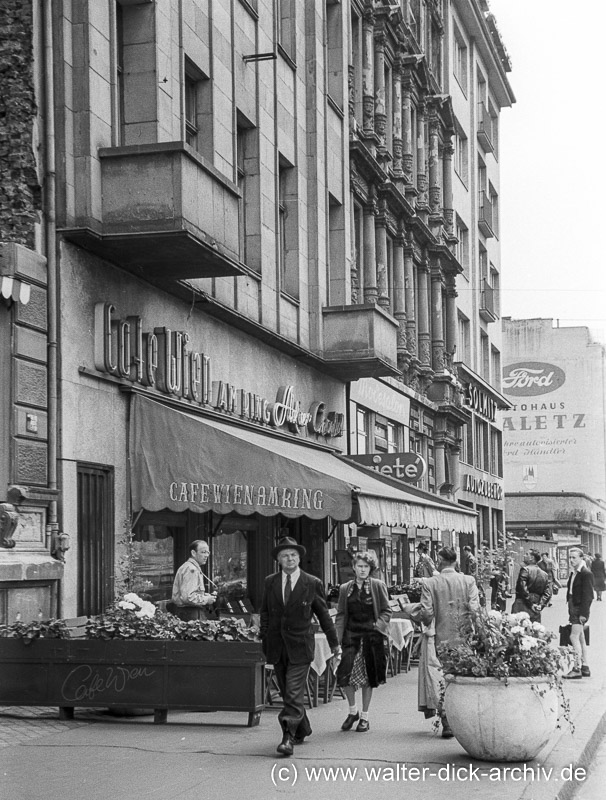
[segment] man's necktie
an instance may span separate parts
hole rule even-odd
[[[291,578],[290,574],[287,574],[286,578],[286,582],[284,592],[284,605],[287,604],[290,597],[292,591]]]

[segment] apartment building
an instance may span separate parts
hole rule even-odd
[[[513,102],[507,56],[485,2],[296,2],[292,0],[113,0],[22,4],[16,0],[3,4],[5,39],[22,102],[0,120],[8,141],[18,144],[11,175],[19,190],[2,194],[0,356],[11,378],[1,389],[3,530],[0,569],[3,616],[97,613],[112,599],[125,540],[131,537],[152,599],[164,599],[193,538],[209,539],[211,580],[241,582],[252,607],[257,607],[273,544],[280,535],[293,535],[307,547],[306,569],[333,583],[347,547],[377,547],[388,581],[407,579],[417,540],[461,544],[495,539],[501,520],[499,408],[507,406],[495,379],[500,349],[498,318],[498,112]],[[408,458],[404,482],[396,462]]]

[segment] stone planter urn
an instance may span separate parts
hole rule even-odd
[[[527,761],[533,759],[548,742],[557,725],[559,701],[558,694],[553,679],[548,676],[528,677],[511,677],[506,680],[489,677],[481,678],[446,675],[444,706],[445,712],[455,737],[469,755],[479,760],[502,762]]]

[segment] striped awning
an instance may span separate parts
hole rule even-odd
[[[24,282],[19,279],[12,276],[0,276],[0,297],[7,301],[11,300],[25,305],[30,301],[31,288],[30,284]]]

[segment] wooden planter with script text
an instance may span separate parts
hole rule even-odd
[[[186,709],[204,711],[242,711],[248,713],[248,726],[257,725],[264,706],[264,658],[260,643],[153,640],[78,640],[38,639],[30,640],[0,638],[0,705],[58,706],[62,718],[72,718],[74,707],[100,707],[116,709],[154,708],[154,722],[165,722],[168,710]]]

